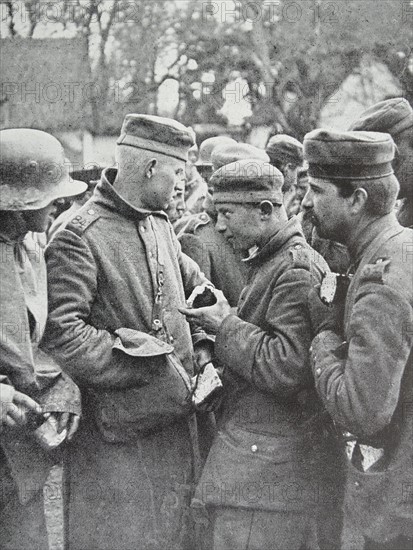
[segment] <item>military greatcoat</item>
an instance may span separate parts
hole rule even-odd
[[[131,357],[114,349],[117,328],[128,328],[150,334],[152,327],[152,317],[160,265],[163,269],[163,318],[176,353],[189,374],[193,374],[193,350],[189,326],[178,310],[195,286],[206,281],[195,262],[183,254],[166,215],[162,212],[150,212],[136,209],[120,197],[111,184],[116,178],[116,170],[105,170],[92,197],[50,243],[46,256],[49,280],[49,319],[45,344],[66,371],[70,373],[80,386],[84,405],[84,421],[71,449],[68,484],[70,492],[67,532],[70,550],[102,550],[161,549],[180,550],[192,547],[188,507],[197,456],[196,425],[193,415],[148,435],[143,435],[129,441],[109,441],[105,433],[98,429],[96,419],[105,403],[106,391],[123,399],[131,389],[144,385],[154,366],[152,357]],[[125,423],[133,423],[133,418],[126,418]]]
[[[351,434],[347,438],[357,440],[357,451],[362,451],[357,461],[353,450],[352,460],[348,462],[345,507],[346,518],[358,532],[368,538],[382,543],[401,536],[413,537],[413,501],[412,494],[413,472],[413,417],[412,413],[413,393],[413,264],[412,260],[413,242],[413,231],[399,225],[393,213],[372,222],[350,254],[357,268],[347,294],[345,324],[345,341],[332,331],[324,331],[313,341],[313,365],[317,389],[331,415],[339,426]],[[362,456],[368,457],[369,463]]]
[[[324,260],[307,245],[298,220],[292,217],[271,239],[265,246],[247,260],[249,271],[246,286],[241,294],[236,315],[230,315],[223,321],[216,338],[216,357],[225,368],[227,393],[223,406],[223,417],[221,426],[206,463],[197,491],[194,506],[200,503],[212,508],[219,517],[220,508],[270,512],[277,514],[293,513],[315,519],[321,508],[327,506],[333,514],[340,486],[340,471],[337,467],[338,455],[334,439],[330,432],[331,424],[316,394],[310,366],[309,351],[312,335],[307,299],[310,289],[320,281],[322,272],[329,269]],[[287,548],[290,544],[282,538],[264,543],[259,548]]]

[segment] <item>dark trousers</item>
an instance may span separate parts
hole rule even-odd
[[[319,550],[317,538],[317,520],[309,515],[292,512],[271,512],[256,510],[246,510],[238,508],[222,507],[215,509],[213,527],[213,550]]]
[[[49,546],[45,521],[43,496],[43,492],[38,492],[30,501],[27,505],[23,506],[20,502],[18,496],[17,487],[12,477],[4,455],[0,448],[0,550],[47,550]]]

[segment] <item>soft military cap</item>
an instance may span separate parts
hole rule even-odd
[[[117,141],[117,145],[126,145],[174,157],[180,160],[187,161],[189,149],[195,144],[195,140],[193,131],[173,119],[149,115],[133,114],[129,114],[125,116],[120,135]]]
[[[243,159],[255,159],[260,160],[263,162],[269,163],[270,161],[269,157],[265,151],[249,144],[243,143],[235,143],[233,144],[228,144],[217,146],[214,149],[211,156],[211,160],[214,170],[217,170],[223,166]]]
[[[224,145],[233,144],[237,143],[234,139],[227,136],[214,136],[203,141],[199,148],[199,156],[197,162],[195,163],[197,167],[200,166],[208,166],[212,167],[212,163],[211,158],[213,152],[216,147]]]
[[[350,126],[350,130],[357,131],[366,131],[385,132],[394,136],[407,129],[413,126],[413,109],[407,100],[403,98],[394,98],[377,103],[362,113],[360,117]]]
[[[270,164],[253,158],[251,159],[244,159],[225,165],[220,168],[212,175],[211,182],[214,188],[214,192],[213,197],[214,203],[222,202],[243,203],[258,203],[264,200],[268,200],[276,204],[283,204],[282,185],[283,187],[284,179],[280,171]]]
[[[307,134],[304,139],[304,153],[309,165],[308,173],[312,178],[326,180],[367,180],[393,176],[392,162],[394,158],[396,148],[393,140],[389,134],[374,132],[336,132],[323,129],[317,129]]]
[[[278,162],[287,163],[292,163],[297,165],[301,165],[304,159],[303,154],[303,145],[296,139],[286,134],[279,134],[271,137],[266,147],[266,152],[269,156],[272,163]]]

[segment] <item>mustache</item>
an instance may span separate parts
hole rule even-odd
[[[314,224],[318,220],[313,211],[314,210],[304,210],[302,215],[303,221],[306,221],[311,222]]]

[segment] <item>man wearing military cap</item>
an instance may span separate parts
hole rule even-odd
[[[194,548],[189,510],[191,489],[199,462],[195,414],[177,393],[165,402],[159,402],[158,395],[165,387],[162,379],[171,373],[179,373],[180,389],[194,371],[192,342],[189,326],[177,310],[197,285],[208,283],[196,264],[183,253],[164,211],[171,197],[177,180],[182,178],[188,151],[194,143],[193,134],[183,125],[171,119],[129,113],[125,118],[116,149],[117,168],[105,169],[92,197],[54,238],[48,248],[47,261],[50,284],[50,308],[45,345],[81,387],[84,406],[84,422],[72,446],[69,479],[70,496],[68,539],[70,549],[128,550],[132,548],[184,550]],[[171,406],[182,401],[182,414],[169,417],[162,407]],[[199,352],[208,353],[199,337]],[[175,358],[172,372],[167,357]]]
[[[395,166],[395,172],[400,184],[399,198],[403,200],[398,216],[401,225],[408,227],[413,227],[413,109],[407,100],[403,98],[394,98],[377,103],[367,110],[351,125],[350,130],[365,131],[385,132],[390,134],[397,146],[398,150],[396,158],[394,162]]]
[[[280,170],[284,177],[283,196],[284,194],[284,203],[289,217],[297,213],[295,206],[295,201],[298,169],[303,165],[303,146],[298,140],[286,134],[279,134],[271,137],[268,142],[266,148],[266,152],[270,159],[270,163]]]
[[[207,201],[206,206],[206,211],[190,217],[179,232],[178,237],[184,252],[197,262],[204,274],[216,287],[222,291],[232,307],[236,306],[241,292],[245,284],[246,274],[246,268],[242,260],[242,252],[234,250],[224,237],[216,228],[217,214],[212,201]],[[227,164],[247,158],[261,160],[268,163],[268,157],[264,151],[248,144],[225,142],[215,147],[211,156],[211,161],[214,171]]]
[[[412,328],[413,316],[413,265],[411,255],[413,248],[413,230],[401,227],[393,210],[400,187],[392,168],[395,150],[394,142],[388,134],[372,132],[330,132],[326,130],[317,130],[304,137],[305,156],[309,164],[310,188],[304,200],[320,235],[340,241],[348,247],[354,270],[345,301],[345,309],[337,294],[344,295],[336,281],[325,282],[311,294],[310,305],[313,324],[318,334],[312,344],[312,366],[318,392],[335,423],[345,435],[348,464],[344,512],[346,525],[364,538],[365,549],[406,549],[412,546],[413,527],[411,486],[413,481],[413,417],[409,409],[413,400]]]
[[[199,172],[205,180],[208,182],[212,174],[213,170],[211,159],[212,154],[215,147],[221,146],[227,144],[236,144],[236,141],[228,136],[214,136],[204,140],[201,144],[199,148],[199,154],[197,162],[195,164]]]
[[[217,229],[238,250],[251,252],[245,262],[249,269],[247,284],[241,295],[236,315],[222,294],[218,296],[218,303],[208,308],[182,309],[183,313],[210,332],[216,334],[215,358],[224,369],[224,384],[226,391],[222,407],[222,421],[198,485],[193,505],[206,506],[213,521],[214,550],[235,550],[240,548],[273,549],[332,548],[331,533],[327,534],[326,523],[319,520],[328,507],[329,516],[336,514],[340,473],[337,469],[337,452],[333,436],[329,432],[330,423],[316,394],[312,378],[308,351],[313,335],[310,324],[308,305],[308,294],[328,268],[322,258],[307,245],[297,218],[288,220],[283,203],[282,187],[284,182],[281,172],[271,165],[256,159],[243,159],[223,166],[213,173],[214,201],[218,214]]]
[[[76,386],[51,358],[39,349],[47,317],[47,293],[46,270],[43,253],[32,232],[45,232],[55,200],[76,195],[84,191],[87,185],[69,178],[68,165],[62,146],[56,138],[42,131],[22,128],[0,130],[1,153],[0,166],[0,245],[1,249],[0,300],[1,329],[0,344],[0,547],[4,550],[11,550],[27,548],[41,550],[49,548],[44,515],[43,487],[54,461],[51,451],[66,439],[70,440],[78,427],[80,411],[80,395]]]

